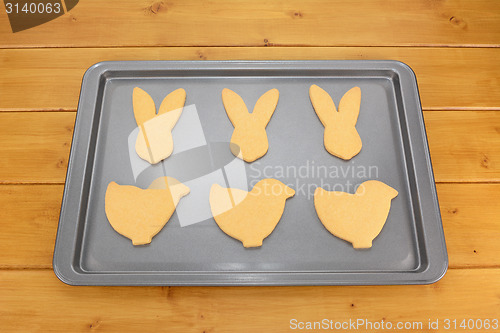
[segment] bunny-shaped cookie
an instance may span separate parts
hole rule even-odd
[[[235,128],[231,138],[231,143],[230,147],[233,154],[247,162],[252,162],[266,154],[269,145],[266,131],[265,129],[276,108],[279,97],[279,91],[276,89],[272,89],[263,94],[256,103],[252,113],[249,113],[247,108],[242,98],[236,93],[229,89],[225,88],[222,92],[222,99],[227,114],[231,122]]]
[[[136,121],[139,128],[139,133],[136,142],[136,151],[139,156],[150,163],[155,164],[170,156],[173,150],[173,140],[171,131],[177,122],[182,112],[186,97],[186,93],[184,89],[180,88],[172,92],[165,97],[161,104],[157,115],[155,104],[150,95],[136,86],[133,91],[133,108]]]
[[[311,101],[313,105],[314,109],[325,129],[324,134],[324,144],[327,151],[331,154],[347,161],[359,153],[362,147],[362,141],[355,127],[359,113],[361,97],[361,91],[359,87],[354,87],[344,94],[339,104],[338,113],[332,99],[328,93],[317,85],[311,85],[309,92]]]

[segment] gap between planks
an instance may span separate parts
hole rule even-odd
[[[30,112],[34,113],[47,112],[66,112],[70,113],[73,112],[77,112],[77,109],[73,108],[47,108],[34,110],[30,110],[19,108],[0,108],[0,112],[5,113],[26,113]],[[452,107],[448,108],[438,107],[427,107],[422,109],[422,111],[431,111],[435,112],[444,111],[500,111],[500,107]]]
[[[263,47],[270,48],[278,47],[283,48],[295,48],[300,47],[312,49],[317,48],[329,48],[333,47],[352,48],[427,48],[464,49],[468,48],[475,49],[483,49],[500,48],[500,44],[463,44],[459,45],[439,44],[399,44],[377,45],[366,45],[362,44],[356,45],[342,44],[330,45],[326,44],[322,45],[315,45],[311,46],[306,44],[278,44],[276,43],[272,45],[260,44],[255,44],[249,45],[245,44],[217,45],[170,45],[166,46],[158,45],[135,45],[113,46],[77,46],[55,45],[34,46],[18,47],[12,47],[0,45],[0,50],[22,50],[45,49],[93,49],[97,48],[104,49],[115,49],[138,48],[170,48],[174,47],[183,48],[204,48],[208,47],[213,48],[229,48],[233,47],[242,48],[259,48]]]
[[[52,271],[53,269],[52,267],[42,266],[37,267],[35,266],[21,266],[15,267],[17,266],[12,266],[4,267],[0,266],[0,271]],[[493,270],[500,269],[500,265],[491,265],[489,266],[485,265],[483,266],[459,266],[449,267],[448,266],[447,271],[454,270],[475,270],[482,269]]]
[[[65,185],[65,181],[63,182],[12,182],[0,181],[0,186],[15,185],[24,186],[36,186],[57,185]],[[498,180],[488,181],[472,181],[474,180],[469,181],[463,180],[465,181],[435,181],[435,184],[459,184],[482,185],[495,185],[499,184],[500,180],[499,178]]]

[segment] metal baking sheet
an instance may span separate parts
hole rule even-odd
[[[54,254],[53,268],[60,280],[71,285],[354,285],[377,284],[427,284],[439,280],[447,270],[447,253],[415,75],[407,65],[396,61],[157,61],[136,62],[100,62],[89,68],[83,79]],[[213,182],[249,190],[259,179],[277,178],[296,190],[296,195],[287,201],[282,219],[260,248],[245,249],[241,243],[222,232],[208,213],[208,189]],[[357,186],[368,179],[377,179],[399,190],[399,195],[393,201],[387,222],[369,250],[354,250],[350,244],[330,234],[319,221],[315,211],[312,196],[316,187],[353,192]],[[104,195],[109,181],[146,188],[156,177],[170,175],[191,187],[191,193],[181,200],[172,218],[147,246],[133,246],[130,240],[115,232],[107,221],[104,210]],[[134,153],[134,145],[137,129],[132,108],[132,89],[138,86],[150,94],[158,107],[166,94],[182,86],[187,92],[186,106],[174,131],[174,153],[162,163],[151,167]],[[241,95],[250,111],[260,95],[273,87],[280,91],[278,106],[267,127],[269,150],[263,158],[249,164],[235,158],[228,148],[233,128],[222,105],[221,92],[223,88],[229,88]],[[308,91],[311,84],[318,84],[330,94],[337,105],[343,94],[353,86],[359,86],[362,92],[361,109],[356,127],[364,143],[361,152],[348,162],[332,156],[323,147],[323,127],[311,106]]]

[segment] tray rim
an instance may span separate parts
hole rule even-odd
[[[53,269],[56,276],[63,282],[70,285],[176,286],[269,285],[373,285],[421,284],[429,284],[439,281],[445,274],[448,267],[448,257],[425,127],[416,76],[412,69],[405,63],[393,60],[288,60],[254,61],[227,60],[211,61],[107,61],[99,62],[89,67],[83,76],[64,190],[53,258]],[[86,273],[75,268],[75,253],[77,229],[82,198],[83,184],[87,170],[87,154],[83,156],[82,151],[86,152],[92,148],[90,135],[94,120],[99,89],[108,72],[124,70],[160,70],[273,69],[278,68],[283,70],[302,69],[326,69],[385,70],[392,71],[398,76],[407,128],[420,126],[420,133],[416,132],[409,139],[411,148],[415,143],[420,143],[422,150],[417,152],[420,158],[425,158],[426,168],[421,167],[414,170],[417,186],[424,189],[426,195],[419,195],[419,204],[424,199],[427,207],[434,207],[425,211],[419,208],[424,216],[422,223],[428,259],[428,263],[423,270],[396,272],[298,272],[201,272],[148,272],[126,273]],[[408,124],[408,107],[417,111],[410,115],[418,124]],[[64,251],[64,247],[67,243],[71,244],[72,251]]]

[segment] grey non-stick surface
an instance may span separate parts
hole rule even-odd
[[[430,283],[439,279],[446,271],[447,257],[416,82],[413,72],[404,64],[392,61],[281,61],[277,62],[107,62],[96,64],[87,71],[83,82],[54,257],[54,271],[63,282],[78,285],[260,285],[393,284]],[[150,245],[134,247],[130,240],[115,232],[107,220],[104,210],[104,197],[109,181],[146,188],[157,177],[168,175],[183,182],[210,181],[209,175],[236,161],[228,147],[233,128],[222,105],[221,93],[223,88],[230,88],[242,97],[250,111],[261,94],[275,87],[280,91],[279,103],[267,127],[269,150],[265,156],[251,164],[243,163],[246,177],[244,187],[251,188],[259,179],[271,177],[279,179],[297,191],[295,196],[287,201],[282,219],[260,248],[246,249],[241,243],[222,232],[211,218],[182,227],[179,213],[207,209],[208,199],[204,192],[192,193],[179,203],[178,211],[155,237]],[[188,137],[181,122],[190,116],[184,111],[174,132],[174,154],[162,163],[134,175],[128,137],[137,128],[132,109],[132,89],[139,86],[150,94],[158,107],[167,93],[181,87],[187,91],[186,104],[199,121],[206,145],[176,153],[176,137]],[[356,186],[369,179],[378,179],[398,190],[400,194],[393,200],[388,220],[369,250],[354,250],[350,244],[330,234],[322,225],[315,212],[312,193],[317,186],[354,193]],[[344,92],[355,86],[361,87],[362,96],[357,128],[363,142],[362,152],[347,162],[330,155],[323,146],[323,128],[311,105],[308,93],[311,84],[317,84],[330,93],[337,106]]]

